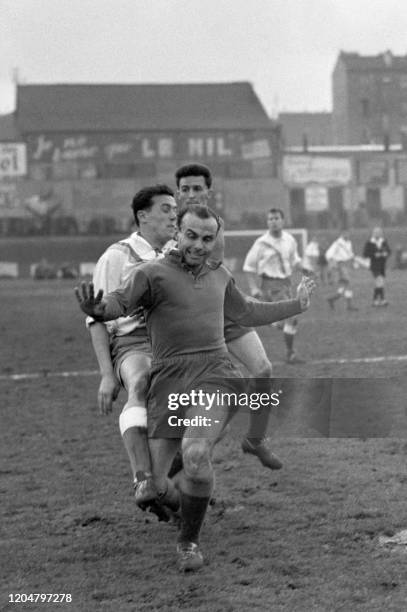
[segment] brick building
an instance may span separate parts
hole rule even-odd
[[[362,56],[357,53],[340,52],[332,76],[333,107],[332,118],[334,144],[383,144],[400,143],[403,128],[407,128],[407,56],[395,56],[389,50],[376,56]]]

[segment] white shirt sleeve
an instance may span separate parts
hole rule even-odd
[[[245,258],[243,265],[243,271],[245,272],[258,273],[258,260],[260,249],[260,243],[256,240],[248,252]]]
[[[290,264],[292,269],[302,264],[302,261],[299,255],[298,250],[298,245],[296,240],[293,236],[292,239],[292,246],[290,256]]]
[[[107,249],[99,259],[95,267],[93,275],[93,282],[96,294],[101,288],[105,294],[106,294],[116,290],[122,283],[122,275],[127,260],[124,252],[118,249]],[[86,326],[88,327],[94,322],[93,318],[88,316],[86,319]]]

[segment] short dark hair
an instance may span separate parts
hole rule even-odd
[[[139,227],[139,223],[137,213],[142,210],[150,210],[153,204],[153,199],[155,196],[166,195],[174,197],[174,193],[171,188],[164,184],[155,184],[157,185],[148,186],[143,188],[137,192],[133,198],[131,206],[133,212],[135,224]]]
[[[285,216],[283,210],[279,208],[274,207],[270,209],[269,210],[267,214],[279,214],[284,221]]]
[[[206,166],[202,164],[186,164],[177,169],[175,174],[176,184],[178,188],[180,183],[181,178],[192,176],[196,177],[203,176],[205,180],[205,183],[208,189],[210,189],[212,184],[212,177],[210,169]]]
[[[178,228],[180,228],[182,220],[186,213],[190,213],[196,216],[201,219],[205,219],[214,218],[217,223],[217,233],[221,226],[220,217],[209,207],[205,205],[199,204],[193,204],[187,207],[183,207],[178,213],[177,218],[177,222]]]

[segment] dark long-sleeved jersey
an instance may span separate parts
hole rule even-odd
[[[254,300],[244,295],[236,286],[232,276],[223,265],[214,269],[206,264],[196,276],[183,263],[179,251],[171,251],[165,258],[139,265],[127,283],[104,298],[105,306],[103,320],[110,320],[125,315],[131,315],[135,309],[141,306],[145,307],[147,329],[151,340],[154,360],[160,360],[180,355],[226,349],[223,330],[224,316],[245,326],[257,326],[269,324],[275,321],[293,316],[301,312],[299,300],[293,300],[271,303]]]

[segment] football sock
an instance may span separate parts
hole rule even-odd
[[[293,350],[294,338],[294,334],[292,334],[284,333],[284,339],[287,349],[287,350],[290,354]]]
[[[180,494],[181,520],[181,527],[179,537],[178,539],[179,543],[186,542],[193,542],[198,543],[200,531],[205,517],[210,498],[208,497],[198,497],[189,495],[181,490]]]
[[[167,477],[166,487],[164,491],[159,491],[158,498],[160,502],[166,505],[174,511],[177,511],[179,507],[179,493],[175,487],[173,482]]]
[[[265,437],[270,416],[270,406],[261,406],[257,409],[253,409],[249,408],[249,429],[246,436],[255,446]],[[250,391],[260,394],[265,393],[270,394],[272,381],[270,378],[255,378],[250,381]]]

